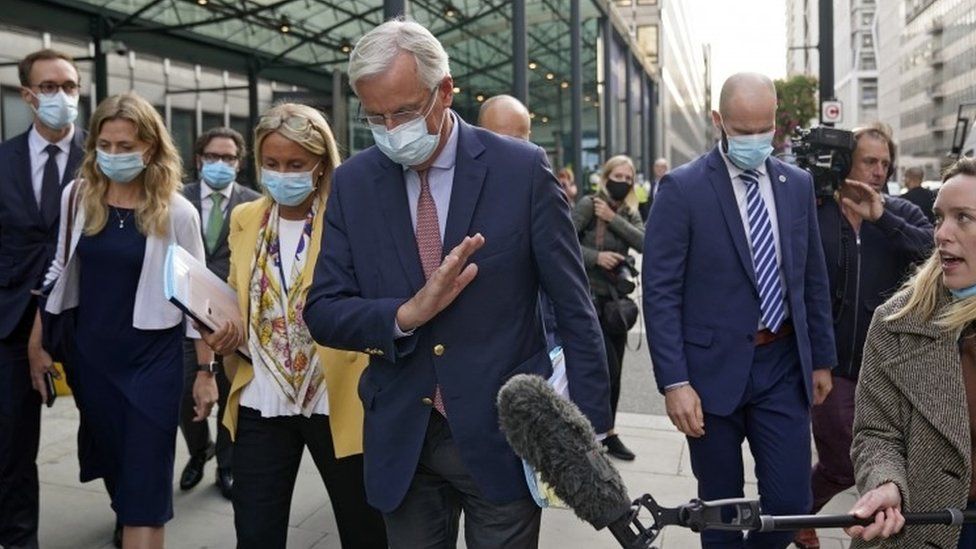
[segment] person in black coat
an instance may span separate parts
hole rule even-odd
[[[936,193],[923,187],[922,183],[924,172],[921,167],[913,167],[905,169],[904,180],[907,191],[900,197],[910,202],[918,207],[932,224],[935,220],[933,209]]]

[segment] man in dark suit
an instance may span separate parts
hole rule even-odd
[[[57,245],[61,190],[74,176],[83,156],[85,132],[74,126],[79,96],[79,75],[71,56],[52,50],[42,50],[26,56],[18,66],[22,98],[34,112],[34,123],[28,131],[0,145],[0,547],[37,547],[38,505],[39,490],[36,462],[39,440],[40,404],[48,398],[43,380],[44,371],[32,372],[28,360],[28,340],[37,309],[37,302],[31,291],[40,287]]]
[[[922,186],[924,172],[921,167],[915,166],[906,169],[904,173],[904,182],[905,186],[908,190],[900,197],[908,201],[917,206],[931,223],[935,223],[935,218],[933,209],[936,193]]]
[[[230,212],[239,204],[256,200],[261,194],[239,184],[236,179],[245,156],[245,142],[240,133],[228,127],[217,127],[204,132],[195,142],[195,158],[199,181],[184,186],[184,194],[200,213],[207,267],[222,280],[228,279],[230,251],[227,243]],[[233,482],[231,466],[232,444],[229,431],[221,425],[229,388],[229,381],[222,369],[222,357],[213,365],[199,365],[193,341],[188,339],[184,343],[184,396],[182,405],[180,426],[191,457],[180,476],[180,489],[185,490],[193,489],[202,479],[205,462],[217,455],[216,483],[225,498],[230,499]],[[213,440],[207,421],[194,421],[194,402],[192,390],[196,376],[205,374],[212,370],[216,378],[218,387],[218,411],[216,445]]]
[[[823,401],[830,389],[830,369],[836,362],[827,279],[810,174],[769,157],[775,124],[776,94],[772,82],[763,75],[744,73],[731,76],[722,87],[719,112],[712,111],[714,125],[721,131],[722,141],[709,153],[665,176],[651,209],[646,232],[643,263],[644,301],[648,338],[658,388],[664,393],[669,418],[688,438],[692,467],[699,484],[698,497],[708,500],[743,496],[742,442],[747,438],[755,461],[764,513],[801,514],[810,510],[810,405]],[[708,531],[702,534],[702,547],[787,547],[792,533],[752,534],[744,543],[739,532]]]
[[[564,345],[571,397],[601,433],[609,428],[609,381],[600,333],[568,207],[540,147],[466,125],[450,108],[454,85],[443,46],[418,23],[393,20],[375,28],[360,40],[350,58],[350,80],[377,144],[351,158],[336,170],[326,215],[322,248],[305,311],[305,320],[316,341],[327,346],[365,352],[373,356],[358,386],[365,411],[365,475],[369,503],[384,513],[390,540],[403,547],[454,546],[463,509],[469,547],[536,547],[541,512],[529,495],[522,465],[499,430],[495,401],[501,384],[518,373],[549,376],[552,370],[538,307],[540,287],[551,297]]]

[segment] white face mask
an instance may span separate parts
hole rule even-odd
[[[416,119],[389,130],[383,125],[369,124],[376,145],[388,158],[397,163],[407,167],[420,165],[429,160],[439,142],[441,130],[447,113],[446,108],[436,134],[427,133],[426,119],[430,112]],[[430,109],[433,110],[433,102]]]

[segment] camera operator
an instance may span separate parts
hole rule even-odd
[[[850,457],[855,393],[865,337],[875,308],[892,295],[909,274],[912,264],[928,256],[933,246],[933,227],[918,207],[903,199],[886,195],[885,187],[892,174],[896,155],[896,146],[887,128],[879,124],[853,130],[855,145],[850,170],[831,198],[822,198],[818,206],[818,217],[830,285],[838,365],[832,372],[833,389],[824,402],[812,409],[813,430],[819,461],[812,469],[813,513],[817,512],[836,494],[854,485],[853,468]],[[802,530],[796,533],[795,543],[802,548],[817,548],[819,544],[814,530]]]
[[[631,159],[623,154],[607,159],[600,173],[597,193],[580,198],[573,214],[573,220],[580,238],[582,254],[604,339],[610,376],[611,400],[611,423],[614,419],[619,398],[623,358],[627,342],[627,331],[637,321],[637,305],[625,296],[634,290],[633,280],[637,275],[633,257],[627,255],[630,249],[641,252],[643,248],[644,226],[638,211],[638,200],[634,188],[636,170]],[[635,456],[614,432],[612,422],[611,428],[603,442],[611,456],[624,460],[633,460]]]

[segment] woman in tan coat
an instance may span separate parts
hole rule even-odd
[[[902,511],[934,511],[948,507],[976,509],[976,483],[972,477],[973,434],[976,429],[976,160],[962,159],[948,169],[935,205],[937,249],[899,293],[877,309],[865,344],[863,365],[857,388],[852,453],[858,489],[863,495],[850,512],[862,517],[875,516],[873,525],[846,530],[855,540],[852,547],[874,546],[907,548],[926,547],[947,549],[976,547],[976,526],[905,526]]]
[[[224,421],[235,441],[233,502],[239,549],[285,548],[292,494],[303,452],[307,446],[328,491],[343,548],[386,548],[385,528],[380,514],[366,503],[363,474],[362,444],[363,410],[356,389],[367,360],[365,355],[316,346],[301,316],[320,246],[331,177],[340,160],[333,134],[322,114],[309,106],[285,103],[266,111],[255,128],[255,160],[267,197],[236,207],[231,215],[229,238],[230,255],[229,284],[236,292],[245,326],[226,326],[217,332],[202,335],[209,345],[223,356],[231,385]],[[250,351],[251,363],[241,360],[233,353],[242,343]]]

